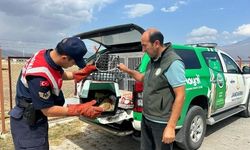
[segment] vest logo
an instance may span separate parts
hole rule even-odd
[[[158,68],[155,73],[156,77],[157,76],[161,73],[161,68]]]

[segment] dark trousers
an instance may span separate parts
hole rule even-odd
[[[47,121],[33,126],[28,125],[26,121],[21,117],[22,118],[15,118],[11,116],[10,118],[10,122],[11,132],[15,148],[15,150],[49,150],[48,133],[48,123]]]
[[[153,122],[147,119],[143,116],[142,118],[141,127],[141,150],[172,150],[173,148],[173,143],[169,144],[165,144],[162,142],[162,138],[163,132],[166,126],[166,124],[162,124]]]

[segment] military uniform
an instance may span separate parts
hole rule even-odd
[[[48,120],[46,116],[40,110],[46,108],[56,105],[63,106],[65,100],[63,94],[61,90],[62,82],[62,76],[64,72],[61,66],[56,65],[50,56],[51,50],[42,50],[38,52],[30,59],[28,61],[23,68],[19,77],[16,88],[16,105],[10,112],[10,119],[11,131],[15,148],[17,150],[25,149],[29,149],[40,150],[49,149],[48,134]]]

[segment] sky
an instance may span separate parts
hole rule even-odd
[[[80,33],[100,28],[117,25],[131,23],[137,24],[145,29],[152,27],[159,29],[163,34],[165,38],[165,42],[169,42],[181,44],[204,42],[215,42],[221,45],[225,45],[232,44],[250,37],[250,0],[152,0],[63,0],[0,0],[0,48],[23,49],[33,52],[43,48],[54,48],[62,38],[71,36]]]

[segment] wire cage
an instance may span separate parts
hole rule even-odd
[[[103,81],[110,81],[117,82],[123,79],[124,78],[124,74],[117,68],[117,66],[120,62],[120,59],[118,55],[103,54],[99,56],[97,56],[95,63],[97,70],[92,73],[91,76],[92,80]]]

